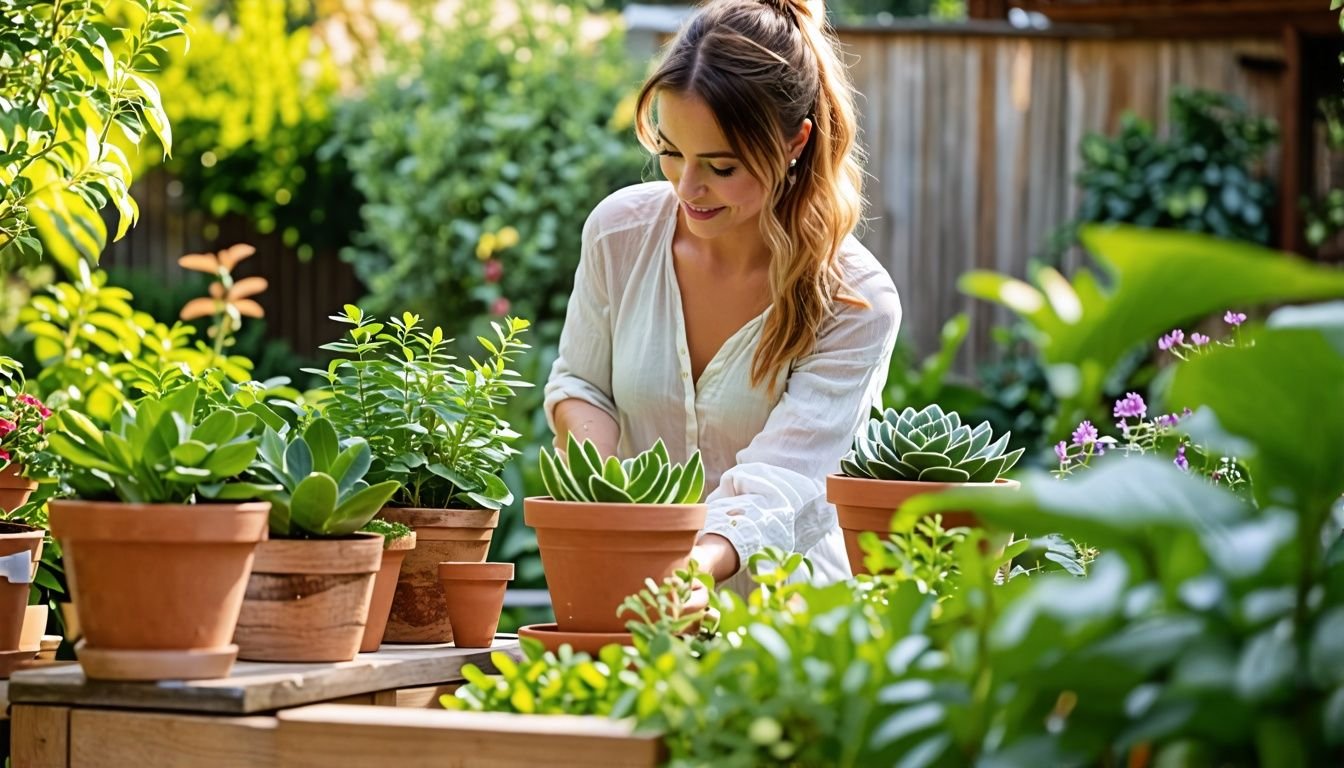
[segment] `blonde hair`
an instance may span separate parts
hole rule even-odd
[[[769,281],[773,310],[769,313],[752,363],[751,382],[754,387],[766,382],[772,392],[777,373],[813,350],[823,322],[834,313],[836,301],[866,308],[868,304],[846,285],[837,259],[842,240],[854,230],[863,214],[862,183],[853,90],[831,34],[824,29],[823,11],[799,0],[713,0],[695,15],[669,45],[665,57],[643,87],[636,102],[636,132],[649,151],[657,151],[658,141],[652,113],[657,92],[663,89],[704,99],[748,173],[766,185],[768,202],[760,214],[760,230],[771,255]],[[788,168],[789,145],[808,118],[814,126],[795,167]]]

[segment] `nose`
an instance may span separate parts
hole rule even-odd
[[[687,163],[683,168],[681,176],[676,186],[682,200],[697,200],[705,188],[703,177],[698,168],[692,163]]]

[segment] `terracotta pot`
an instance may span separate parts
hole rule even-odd
[[[827,477],[827,500],[836,506],[840,527],[843,531],[848,559],[854,575],[870,573],[863,563],[864,554],[858,542],[861,533],[871,531],[883,536],[890,534],[892,520],[898,509],[909,499],[923,494],[938,493],[952,488],[981,487],[1017,488],[1021,484],[1014,480],[1000,479],[992,483],[947,483],[879,480],[832,474]],[[944,528],[963,527],[977,527],[981,524],[972,511],[946,511],[941,513]]]
[[[595,658],[603,647],[610,645],[633,645],[633,635],[628,632],[561,632],[555,623],[544,623],[523,626],[518,629],[519,638],[529,638],[539,641],[546,650],[557,653],[562,645],[569,645],[574,652],[586,653]]]
[[[452,631],[438,577],[438,564],[442,562],[485,562],[494,528],[498,525],[498,511],[467,509],[385,508],[379,515],[382,519],[407,525],[416,532],[416,547],[407,555],[398,578],[383,643],[447,643],[452,641]]]
[[[44,604],[26,606],[19,646],[23,650],[30,650],[37,652],[41,647],[42,639],[45,635],[49,612],[49,607]]]
[[[502,609],[507,584],[514,578],[514,563],[473,563],[444,562],[439,564],[438,575],[445,597],[445,605],[453,631],[455,646],[461,648],[487,648],[492,645]]]
[[[24,582],[12,582],[0,577],[0,651],[13,651],[21,648],[21,638],[32,580],[36,574],[42,553],[45,531],[25,524],[10,522],[0,522],[0,556],[14,555],[25,550],[29,553],[31,565]]]
[[[416,548],[416,534],[412,532],[406,536],[385,543],[380,568],[375,577],[373,590],[365,632],[359,649],[361,653],[376,652],[382,643],[395,591],[403,562],[409,552]]]
[[[50,527],[63,549],[66,573],[85,641],[76,649],[87,678],[148,680],[226,677],[238,652],[231,642],[257,544],[266,538],[270,503],[171,505],[56,500],[50,504]]]
[[[329,539],[270,539],[259,546],[234,637],[240,660],[292,662],[341,662],[355,659],[365,631],[374,582],[382,558],[383,536],[372,533],[357,533],[349,537]]]
[[[37,482],[22,476],[25,467],[15,463],[10,463],[4,469],[0,469],[0,510],[10,512],[26,503],[31,494],[37,488]]]
[[[687,565],[691,549],[706,519],[707,505],[592,504],[577,502],[561,502],[546,497],[524,499],[525,522],[535,530],[559,631],[570,632],[623,632],[632,615],[618,615],[618,608],[625,598],[642,590],[648,577],[659,583]]]

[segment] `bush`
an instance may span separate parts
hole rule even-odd
[[[578,257],[583,223],[593,206],[611,191],[639,180],[644,155],[632,137],[630,116],[617,107],[637,87],[639,74],[628,59],[617,31],[592,39],[589,22],[566,7],[532,3],[515,21],[487,0],[465,0],[450,22],[425,22],[423,35],[388,51],[389,71],[370,85],[362,98],[342,107],[337,118],[337,145],[353,170],[355,187],[364,195],[362,230],[344,253],[371,294],[361,305],[376,314],[408,310],[462,338],[472,316],[513,314],[534,319],[542,342],[556,337]]]

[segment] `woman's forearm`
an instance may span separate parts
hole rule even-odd
[[[571,433],[580,444],[585,440],[591,440],[603,457],[615,455],[619,439],[619,426],[611,416],[601,409],[585,401],[575,398],[569,398],[558,403],[554,410],[554,419],[556,430],[555,446],[563,451],[567,441],[567,436]]]

